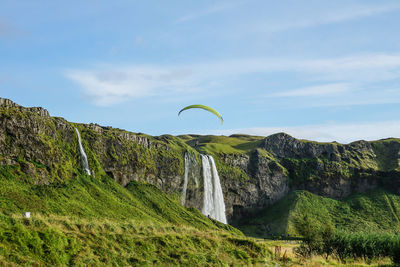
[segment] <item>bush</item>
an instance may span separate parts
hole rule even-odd
[[[399,238],[398,238],[394,248],[393,247],[391,258],[393,263],[397,265],[400,265],[400,245]]]
[[[342,262],[346,262],[347,259],[362,259],[368,261],[379,258],[387,257],[391,257],[394,264],[400,264],[400,235],[395,235],[387,233],[349,233],[330,230],[327,228],[322,232],[322,241],[321,250],[313,250],[315,254],[324,255],[327,259],[329,255],[335,254]],[[306,242],[304,246],[309,245]]]
[[[316,221],[312,219],[306,215],[304,215],[296,220],[295,225],[297,231],[302,237],[302,242],[295,252],[302,257],[308,258],[315,254],[323,255],[327,258],[332,254],[333,250],[332,238],[334,229],[332,225],[328,223],[322,226]]]

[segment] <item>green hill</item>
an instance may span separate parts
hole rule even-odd
[[[18,169],[10,167],[1,166],[0,174],[0,263],[23,265],[41,264],[57,266],[70,265],[124,265],[173,265],[180,264],[191,265],[238,264],[263,263],[270,258],[269,253],[264,244],[259,244],[247,238],[239,231],[232,227],[207,218],[195,209],[186,209],[173,199],[152,185],[135,182],[131,182],[125,189],[109,177],[105,176],[95,178],[82,174],[63,183],[53,183],[49,185],[37,185],[25,182]],[[29,211],[33,213],[31,219],[23,219],[21,215],[22,211]]]
[[[376,189],[364,193],[356,194],[342,200],[337,200],[316,195],[306,191],[293,191],[281,200],[269,208],[263,210],[253,211],[252,215],[233,223],[247,235],[259,237],[265,237],[284,234],[297,234],[294,225],[297,219],[306,214],[310,217],[313,222],[320,225],[330,223],[338,229],[356,232],[364,231],[381,232],[396,232],[400,231],[400,196],[394,194],[381,189]],[[267,224],[271,230],[267,231]]]
[[[229,136],[225,136],[203,135],[205,136],[197,135],[183,135],[177,136],[184,141],[189,145],[195,147],[200,152],[204,154],[211,154],[215,156],[219,154],[236,154],[249,153],[260,145],[262,140],[266,137],[257,136],[253,136],[241,134],[236,134]]]

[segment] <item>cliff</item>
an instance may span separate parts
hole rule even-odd
[[[183,188],[184,174],[184,153],[192,153],[195,167],[188,185],[186,205],[200,209],[202,204],[202,183],[199,152],[214,155],[221,180],[228,218],[232,219],[241,217],[250,211],[267,207],[281,199],[293,190],[302,189],[323,196],[341,199],[358,192],[380,187],[390,189],[393,193],[400,194],[400,169],[399,164],[400,140],[394,138],[370,142],[359,141],[348,144],[328,143],[320,143],[296,139],[284,133],[280,133],[266,137],[240,135],[226,136],[201,136],[195,135],[175,136],[165,135],[157,137],[93,124],[89,125],[69,122],[61,118],[53,117],[43,108],[24,108],[6,99],[0,99],[0,165],[10,169],[27,183],[38,184],[61,184],[78,176],[81,169],[77,137],[74,128],[81,132],[83,146],[88,156],[90,168],[94,176],[107,175],[125,187],[131,181],[138,181],[152,184],[171,195],[180,197]]]

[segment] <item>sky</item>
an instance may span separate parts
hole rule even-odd
[[[38,0],[0,0],[0,97],[8,98],[23,106],[43,106],[54,116],[64,117],[71,122],[92,123],[155,135],[204,134],[227,135],[238,133],[266,136],[278,132],[285,132],[297,138],[346,143],[361,139],[370,140],[400,136],[400,0],[324,0],[196,1],[72,0],[68,1]],[[188,110],[177,116],[180,109],[190,104],[203,104],[213,107],[225,117],[222,126],[217,117],[203,110]]]

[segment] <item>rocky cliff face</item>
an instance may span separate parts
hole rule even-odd
[[[72,123],[60,118],[51,117],[44,108],[24,108],[7,99],[0,98],[0,166],[7,166],[27,182],[39,184],[61,183],[76,176],[81,170],[77,138],[74,127],[80,131],[84,148],[88,157],[90,168],[94,176],[106,175],[114,179],[124,186],[133,180],[151,183],[163,190],[178,197],[182,194],[184,178],[184,153],[192,153],[192,172],[188,183],[186,205],[200,209],[202,204],[202,183],[200,157],[196,150],[213,155],[221,178],[228,218],[237,218],[246,215],[249,210],[267,207],[280,199],[294,189],[305,189],[317,194],[334,198],[344,198],[355,192],[362,192],[375,187],[386,187],[400,195],[400,141],[396,139],[389,139],[372,142],[360,141],[345,145],[335,143],[320,143],[296,139],[284,133],[277,134],[246,143],[249,136],[224,137],[220,149],[208,151],[206,146],[211,139],[204,138],[203,143],[198,147],[200,136],[188,136],[176,137],[167,135],[156,137],[128,132],[123,130],[92,124],[88,125]],[[229,143],[231,139],[241,143]]]
[[[235,155],[224,155],[219,158],[228,166],[233,167],[238,167],[246,172],[247,176],[240,179],[231,175],[222,173],[221,176],[222,184],[225,189],[224,194],[227,211],[232,218],[238,218],[247,215],[249,210],[257,209],[268,206],[280,199],[288,193],[289,189],[289,179],[287,171],[281,165],[275,161],[264,151],[260,149],[256,149],[248,155],[243,154]]]
[[[389,139],[371,142],[362,141],[358,141],[345,145],[334,143],[319,143],[301,140],[299,140],[282,133],[270,136],[265,139],[261,146],[266,150],[271,152],[289,172],[292,188],[301,189],[305,189],[317,194],[334,198],[343,198],[348,196],[353,193],[363,192],[378,186],[382,186],[389,187],[399,193],[399,189],[392,186],[392,184],[396,184],[398,180],[400,143],[398,139]]]
[[[71,123],[61,118],[50,117],[47,111],[41,108],[24,108],[6,99],[1,99],[0,104],[0,164],[11,166],[30,182],[41,184],[48,184],[54,182],[61,182],[73,178],[80,170],[80,164],[77,137],[74,128],[78,128],[81,133],[83,146],[88,156],[89,164],[94,176],[107,174],[124,186],[133,180],[151,183],[168,192],[173,192],[179,188],[184,172],[182,155],[187,150],[192,149],[179,139],[171,136],[152,137],[141,134],[136,134],[109,127],[104,127],[94,124],[87,125]]]
[[[400,195],[400,174],[399,159],[400,143],[398,139],[388,139],[371,142],[359,141],[345,145],[336,143],[320,143],[296,139],[284,133],[279,133],[267,137],[259,144],[258,148],[252,151],[248,157],[242,157],[241,161],[228,159],[233,156],[224,156],[226,164],[239,167],[246,170],[250,179],[242,184],[231,181],[227,176],[225,180],[227,188],[243,188],[230,195],[229,189],[226,196],[232,204],[232,215],[241,217],[247,210],[262,207],[266,207],[285,196],[290,190],[303,189],[319,195],[339,199],[344,198],[354,193],[358,193],[382,186]],[[242,193],[247,186],[248,193]],[[238,158],[237,154],[233,159]]]

